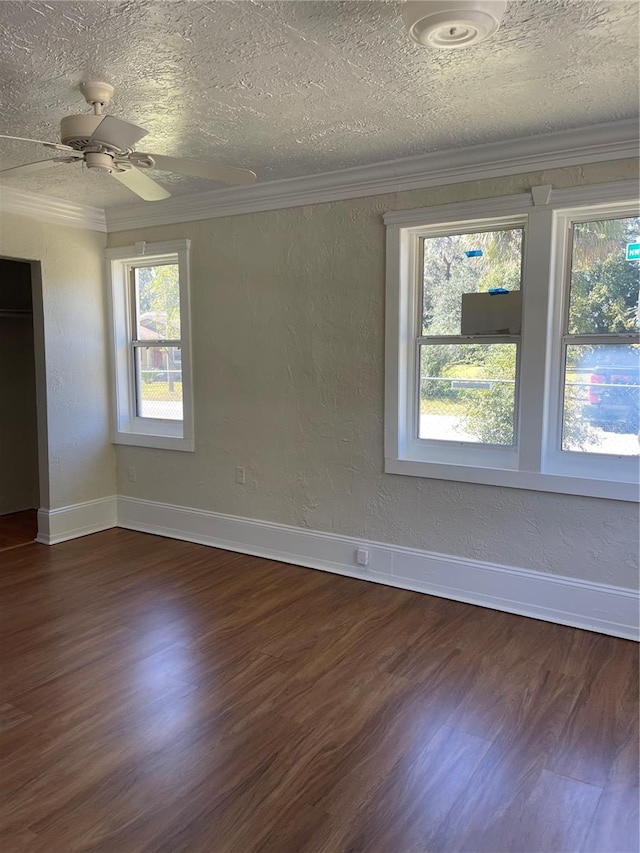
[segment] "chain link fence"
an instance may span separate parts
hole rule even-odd
[[[420,413],[419,438],[427,439],[452,440],[509,445],[513,443],[515,416],[515,381],[511,379],[498,379],[481,377],[471,378],[457,378],[423,375],[420,384]]]
[[[420,384],[420,405],[419,438],[490,443],[507,445],[513,443],[515,412],[515,381],[507,379],[456,379],[448,377],[422,376]],[[639,438],[640,383],[629,375],[619,381],[604,382],[590,373],[575,372],[564,385],[562,445],[563,450],[621,455],[639,455]]]
[[[603,375],[576,371],[566,380],[564,388],[563,430],[562,446],[564,450],[625,455],[637,455],[639,448],[638,436],[639,432],[640,386],[637,379],[627,373],[616,374],[611,381],[605,381]]]

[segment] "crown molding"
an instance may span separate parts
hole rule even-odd
[[[623,180],[607,183],[590,185],[555,190],[551,186],[531,187],[530,191],[508,196],[453,203],[424,208],[412,208],[408,210],[390,211],[383,215],[384,224],[388,226],[407,227],[446,223],[449,220],[483,218],[490,217],[494,219],[502,215],[509,215],[528,211],[535,207],[558,208],[583,207],[587,205],[613,205],[628,202],[636,202],[639,195],[639,186],[636,180]],[[544,204],[536,204],[535,198],[537,189],[548,190]]]
[[[589,163],[638,157],[640,142],[639,126],[637,120],[626,120],[589,127],[422,155],[315,175],[175,197],[160,202],[120,205],[106,209],[74,203],[0,185],[0,208],[4,211],[50,222],[102,232],[110,232],[236,215],[419,189]]]
[[[108,208],[105,213],[109,232],[250,213],[444,185],[595,162],[637,157],[639,149],[639,128],[637,120],[625,120],[595,126],[435,153],[315,175],[171,198],[154,204],[136,203]]]
[[[52,197],[20,190],[13,187],[0,186],[0,210],[7,213],[18,214],[43,221],[102,232],[107,232],[107,224],[104,209],[60,200]]]

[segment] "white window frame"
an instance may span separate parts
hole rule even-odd
[[[530,193],[458,204],[386,214],[387,250],[385,405],[385,471],[389,473],[633,501],[638,501],[638,458],[560,450],[560,437],[563,387],[562,338],[565,331],[571,222],[639,215],[637,183],[627,181],[566,190],[553,190],[551,186],[533,187]],[[422,236],[515,226],[525,222],[522,298],[523,311],[516,396],[518,434],[514,447],[502,447],[464,442],[418,439],[417,398],[417,365],[414,353],[421,286],[419,242]],[[637,342],[637,336],[623,335],[624,342]]]
[[[192,374],[190,312],[189,239],[154,243],[141,242],[131,246],[106,249],[105,254],[109,284],[112,334],[113,390],[114,408],[112,438],[113,443],[145,447],[186,451],[194,451]],[[137,267],[158,265],[167,263],[178,264],[179,271],[183,420],[141,417],[137,415],[136,382],[133,337],[133,307],[130,290],[131,270]]]

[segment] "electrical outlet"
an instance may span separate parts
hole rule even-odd
[[[245,485],[246,480],[246,474],[244,466],[236,466],[235,471],[235,480],[237,484]]]
[[[134,466],[129,466],[127,469],[127,478],[129,482],[134,483],[135,483],[137,478],[136,474],[136,470]]]
[[[358,548],[355,553],[355,561],[357,565],[362,566],[369,566],[369,550],[362,548]]]

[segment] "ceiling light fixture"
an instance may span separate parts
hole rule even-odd
[[[405,24],[413,41],[424,46],[439,49],[459,49],[474,45],[490,37],[498,30],[507,4],[505,0],[410,0],[404,4],[402,15]]]

